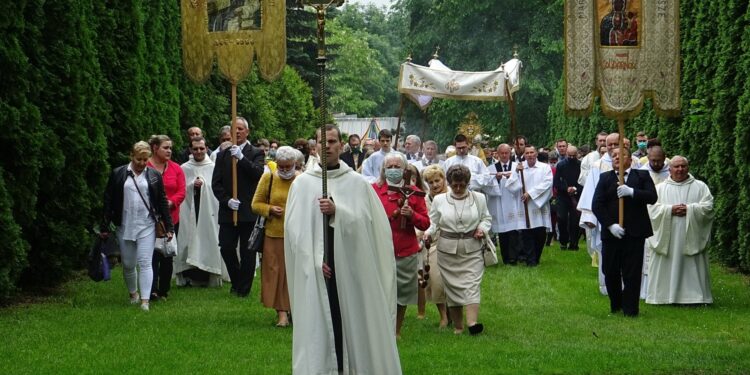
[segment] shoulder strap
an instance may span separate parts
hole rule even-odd
[[[270,174],[270,179],[268,191],[268,204],[270,205],[271,192],[273,181],[274,174],[272,171]]]
[[[152,209],[152,207],[148,204],[140,190],[136,180],[135,179],[134,173],[130,170],[126,171],[132,179],[138,193],[142,201],[146,207],[149,212],[149,214],[153,219],[158,221],[157,216]],[[147,173],[147,169],[144,169],[143,173]],[[147,178],[148,180],[148,176],[144,176]]]

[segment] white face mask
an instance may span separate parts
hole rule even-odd
[[[293,169],[291,169],[287,171],[277,170],[277,175],[284,180],[289,180],[295,177],[296,171]]]

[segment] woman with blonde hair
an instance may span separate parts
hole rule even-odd
[[[146,166],[152,151],[148,143],[141,141],[133,145],[130,156],[131,160],[128,164],[115,168],[110,175],[104,195],[104,211],[103,220],[100,226],[102,238],[107,238],[110,234],[108,230],[110,223],[116,226],[123,267],[123,274],[130,296],[130,304],[140,303],[141,310],[148,311],[153,278],[152,265],[152,256],[154,251],[156,216],[160,216],[165,223],[168,239],[172,240],[174,231],[161,175]]]
[[[425,241],[424,260],[424,264],[429,266],[424,275],[429,275],[426,284],[425,292],[427,301],[435,303],[440,315],[439,328],[445,328],[449,324],[449,320],[447,310],[445,289],[442,276],[438,266],[437,255],[437,242],[431,242],[429,247]],[[428,211],[431,209],[434,198],[449,191],[447,186],[443,169],[439,165],[435,164],[427,167],[422,171],[422,176],[424,180],[429,188],[429,193],[425,198]],[[420,239],[424,237],[424,231],[416,231]]]

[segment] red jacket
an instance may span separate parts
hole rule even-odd
[[[172,202],[173,206],[170,210],[170,214],[173,224],[177,224],[179,221],[179,209],[181,204],[184,200],[186,195],[186,184],[184,172],[178,164],[168,159],[166,169],[162,174],[162,177],[165,191],[168,201]],[[147,166],[151,168],[156,169],[149,161]]]
[[[406,257],[419,252],[420,246],[415,231],[415,227],[423,231],[429,228],[430,222],[424,197],[420,197],[413,195],[409,197],[408,202],[413,211],[412,217],[407,219],[405,228],[401,230],[401,219],[399,202],[402,197],[398,194],[388,194],[388,185],[384,184],[381,188],[375,183],[372,185],[375,190],[383,205],[385,212],[389,219],[394,247],[395,257]],[[417,187],[409,186],[415,191],[420,191]]]

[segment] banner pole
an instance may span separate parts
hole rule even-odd
[[[618,173],[619,185],[624,185],[624,172],[625,170],[623,160],[624,153],[627,152],[624,145],[625,135],[625,120],[621,118],[618,119],[619,143],[619,171]],[[619,218],[619,225],[624,228],[624,198],[619,198]]]

